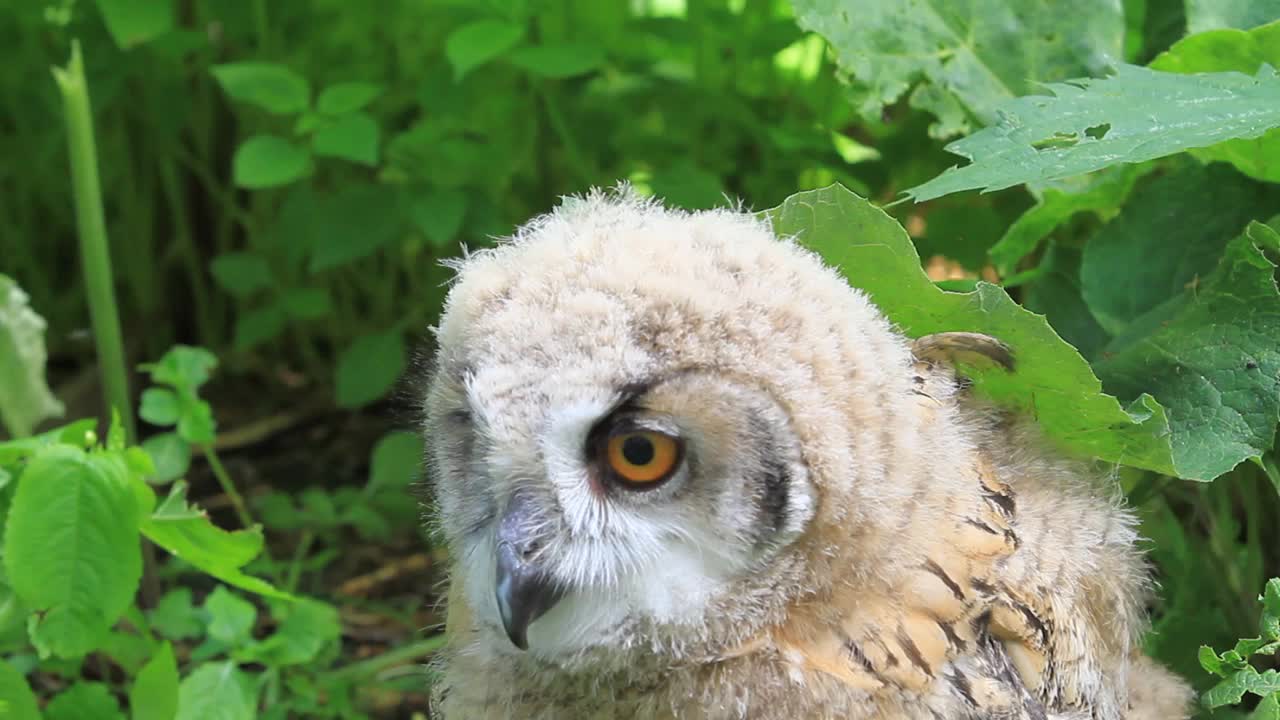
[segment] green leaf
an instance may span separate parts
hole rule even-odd
[[[1260,674],[1254,667],[1246,667],[1223,680],[1204,694],[1203,699],[1204,704],[1211,709],[1240,702],[1246,692],[1262,696],[1280,692],[1280,674],[1274,668]]]
[[[173,720],[177,712],[178,706],[179,678],[177,666],[171,644],[165,641],[159,648],[148,663],[138,672],[129,696],[132,713],[132,720]]]
[[[271,287],[275,282],[270,268],[266,260],[259,255],[251,252],[231,252],[218,255],[210,264],[211,273],[218,285],[237,298],[245,298],[257,291]]]
[[[427,237],[436,249],[449,249],[462,226],[467,204],[467,196],[460,190],[437,190],[414,198],[409,209],[414,223]]]
[[[252,640],[252,631],[258,612],[253,604],[228,591],[225,587],[219,586],[206,599],[204,607],[209,617],[208,636],[232,648]]]
[[[1187,28],[1188,33],[1195,33],[1222,28],[1247,29],[1273,21],[1280,16],[1280,0],[1186,0]]]
[[[373,167],[378,162],[379,128],[375,120],[370,116],[361,112],[353,112],[339,117],[320,126],[312,136],[312,148],[316,155],[342,158]]]
[[[445,54],[454,71],[455,81],[459,81],[472,70],[499,57],[517,45],[524,34],[524,28],[513,23],[497,20],[481,20],[459,27],[448,36],[445,45]]]
[[[213,417],[211,408],[208,404],[190,395],[183,395],[182,410],[177,426],[177,433],[181,438],[189,443],[201,445],[210,445],[214,443],[216,438],[216,423]]]
[[[291,114],[306,110],[309,104],[310,88],[306,79],[284,66],[272,63],[252,62],[239,62],[212,66],[211,72],[227,94],[234,100],[255,105],[273,114]]]
[[[257,689],[252,677],[238,669],[234,662],[228,662],[202,664],[184,678],[180,684],[178,710],[175,720],[255,720],[257,705]]]
[[[0,659],[0,718],[7,720],[40,720],[41,717],[34,694],[23,676],[12,664],[4,659]]]
[[[108,30],[119,47],[123,49],[127,49],[169,32],[174,28],[174,0],[97,0],[97,4]]]
[[[291,600],[291,595],[278,590],[263,580],[244,574],[240,569],[262,551],[263,537],[260,527],[230,532],[221,529],[211,523],[205,513],[188,505],[185,498],[186,483],[179,481],[174,483],[168,498],[142,524],[142,533],[153,542],[202,571],[229,584],[266,596]]]
[[[598,69],[604,62],[604,53],[598,46],[572,43],[557,43],[521,48],[511,52],[508,59],[513,64],[537,76],[556,79],[572,77],[589,73]]]
[[[191,457],[190,444],[176,433],[168,432],[149,437],[141,445],[151,458],[155,469],[153,481],[161,484],[170,482],[183,476],[189,468]]]
[[[951,168],[928,182],[905,191],[918,202],[965,190],[997,190],[1023,183],[1049,181],[1096,170],[1119,163],[1138,163],[1193,148],[1206,147],[1231,139],[1257,137],[1280,124],[1280,79],[1271,67],[1264,67],[1253,77],[1234,72],[1185,75],[1159,72],[1129,65],[1119,65],[1115,75],[1104,79],[1086,79],[1047,86],[1053,95],[1020,97],[1003,104],[997,124],[948,145],[946,150],[974,161],[965,167]]]
[[[0,389],[0,420],[14,437],[28,436],[37,424],[45,418],[59,416],[64,412],[63,406],[54,396],[45,381],[46,352],[44,343],[45,321],[29,307],[27,295],[7,276],[0,274]]]
[[[285,185],[307,176],[312,172],[311,158],[307,149],[277,136],[260,134],[249,138],[238,147],[233,157],[233,180],[237,186],[252,189],[259,189]]]
[[[52,446],[35,455],[24,472],[12,503],[6,530],[4,561],[10,584],[26,606],[34,612],[30,631],[37,645],[61,658],[77,658],[95,649],[111,625],[129,605],[141,576],[141,556],[138,540],[138,510],[125,463],[119,455],[100,453],[92,455],[68,446]]]
[[[1081,251],[1052,242],[1037,268],[1043,273],[1026,287],[1023,296],[1023,306],[1035,313],[1043,314],[1056,332],[1089,360],[1093,359],[1111,338],[1097,321],[1084,301],[1079,277]]]
[[[1178,73],[1195,73],[1233,71],[1254,74],[1265,64],[1280,66],[1280,20],[1248,32],[1237,30],[1219,30],[1201,33],[1181,40],[1150,63],[1153,69]],[[1210,147],[1191,151],[1205,162],[1228,161],[1242,172],[1261,181],[1280,182],[1280,128],[1271,130],[1257,138],[1230,140]],[[1279,8],[1273,17],[1280,16]]]
[[[795,194],[768,214],[778,235],[798,237],[801,243],[819,253],[829,264],[841,269],[852,286],[862,289],[899,329],[913,337],[944,331],[970,331],[994,335],[1015,351],[1019,368],[1013,375],[1000,370],[975,369],[971,374],[977,392],[1007,407],[1034,413],[1044,432],[1065,449],[1080,455],[1170,473],[1173,469],[1164,410],[1148,396],[1126,408],[1101,391],[1101,386],[1080,354],[1058,337],[1044,320],[1014,303],[1001,288],[983,282],[971,293],[949,293],[938,288],[925,276],[909,237],[894,220],[862,198],[838,186]]]
[[[1133,324],[1128,333],[1114,340],[1094,368],[1109,390],[1124,398],[1150,392],[1167,409],[1175,469],[1180,477],[1209,481],[1247,458],[1256,458],[1271,446],[1280,417],[1280,349],[1275,342],[1280,335],[1280,295],[1274,279],[1274,265],[1261,250],[1280,251],[1280,236],[1268,226],[1253,222],[1244,235],[1231,241],[1219,266],[1197,286],[1188,289]]]
[[[403,339],[399,331],[393,330],[387,332],[362,336],[358,338],[338,356],[335,378],[337,404],[350,408],[363,406],[382,397],[395,385],[406,365],[406,353]]]
[[[302,320],[309,320],[328,316],[332,311],[332,303],[327,289],[318,287],[311,288],[293,288],[286,291],[281,295],[281,306],[290,317]]]
[[[277,667],[311,663],[325,647],[339,640],[341,629],[338,612],[333,606],[313,600],[303,600],[284,607],[286,613],[277,631],[263,641],[249,648],[242,658],[246,661],[260,662],[271,667]]]
[[[161,426],[168,426],[176,424],[180,416],[181,411],[177,394],[173,390],[165,388],[148,388],[142,393],[139,411],[140,416],[149,423]]]
[[[1032,91],[1037,83],[1098,74],[1123,57],[1124,21],[1120,2],[1085,0],[1064,13],[1060,7],[1035,0],[979,0],[961,4],[878,1],[859,3],[856,9],[843,0],[795,0],[795,11],[800,27],[823,35],[835,50],[841,70],[851,79],[851,101],[866,119],[879,119],[883,107],[893,104],[916,83],[910,105],[927,110],[939,118],[929,133],[938,138],[968,131],[973,117],[981,125],[993,124],[1004,101]]]
[[[106,684],[95,682],[78,682],[52,700],[45,709],[44,717],[48,720],[124,720],[125,716],[120,710],[117,701]]]
[[[242,313],[237,317],[233,342],[238,351],[246,351],[277,337],[283,332],[287,318],[284,306],[278,302],[274,302],[264,307]]]
[[[149,619],[152,627],[163,636],[172,640],[182,640],[202,637],[205,632],[205,624],[203,614],[193,605],[191,588],[180,587],[169,591],[158,601],[155,609],[150,612]]]
[[[416,432],[394,431],[383,436],[377,443],[372,452],[370,475],[367,484],[370,491],[387,490],[403,491],[421,477],[424,454],[424,445],[422,437]]]
[[[218,363],[216,355],[203,348],[184,345],[174,345],[158,362],[145,364],[139,367],[149,373],[154,383],[169,385],[179,389],[193,392],[209,380]]]
[[[352,263],[369,255],[400,238],[402,214],[399,210],[396,196],[389,188],[373,184],[349,184],[339,192],[322,199],[313,217],[314,230],[309,239],[312,244],[308,271],[315,273]]]
[[[719,177],[686,161],[681,161],[655,174],[651,183],[654,193],[663,198],[669,203],[687,209],[705,209],[727,205],[725,191]]]
[[[336,83],[322,91],[317,100],[317,110],[321,113],[329,115],[338,115],[353,112],[363,108],[379,96],[383,91],[382,86],[374,84],[361,82]]]
[[[1249,716],[1249,720],[1280,720],[1280,694],[1273,694],[1265,697],[1255,708]]]

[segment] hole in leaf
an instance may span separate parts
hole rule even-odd
[[[1058,132],[1052,136],[1032,143],[1032,147],[1038,150],[1042,150],[1063,149],[1071,147],[1078,143],[1079,139],[1075,133],[1071,132]]]
[[[1100,140],[1104,138],[1111,128],[1110,123],[1105,123],[1090,127],[1085,130],[1085,135],[1096,140]]]

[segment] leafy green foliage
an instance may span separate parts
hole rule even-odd
[[[210,70],[228,96],[238,101],[255,105],[271,113],[285,115],[299,112],[306,109],[310,102],[310,86],[306,79],[288,68],[277,64],[253,62],[240,62],[215,66]]]
[[[15,436],[27,436],[37,423],[47,417],[61,415],[64,407],[51,393],[44,379],[44,368],[46,356],[44,340],[45,321],[28,306],[28,297],[12,279],[0,273],[0,388],[0,421]]]
[[[1280,578],[1268,581],[1261,600],[1263,607],[1259,625],[1260,634],[1257,638],[1239,640],[1233,649],[1225,651],[1220,655],[1208,647],[1202,645],[1199,655],[1200,664],[1206,671],[1223,679],[1203,696],[1205,706],[1211,709],[1239,703],[1247,692],[1264,698],[1252,717],[1267,718],[1274,714],[1280,695],[1280,674],[1273,668],[1260,673],[1250,662],[1250,657],[1276,655],[1280,647]]]
[[[385,394],[395,383],[400,376],[406,364],[406,352],[402,335],[397,330],[359,337],[338,359],[335,381],[337,403],[345,407],[357,407],[373,401]]]
[[[23,676],[8,662],[0,659],[0,716],[10,720],[38,720],[40,716],[35,697]]]
[[[138,673],[129,694],[130,704],[132,708],[132,720],[172,720],[177,712],[178,704],[179,678],[177,665],[171,644],[166,641]]]

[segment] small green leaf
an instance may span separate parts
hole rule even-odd
[[[209,380],[218,363],[216,355],[203,348],[175,344],[159,361],[139,366],[148,372],[155,383],[170,385],[176,388],[189,390],[193,392]]]
[[[342,158],[373,167],[378,162],[379,128],[375,120],[370,116],[361,112],[353,112],[339,117],[320,126],[312,136],[312,147],[316,155]]]
[[[369,255],[400,238],[402,217],[396,195],[389,187],[373,184],[349,184],[340,191],[320,200],[312,218],[314,230],[309,236],[311,253],[308,270],[315,273],[352,263]]]
[[[222,254],[213,259],[210,266],[211,273],[219,286],[237,298],[244,298],[257,291],[271,287],[275,282],[270,268],[265,259],[259,255],[251,252],[231,252]]]
[[[7,276],[0,274],[0,389],[0,420],[14,437],[28,436],[43,418],[59,416],[63,413],[63,405],[54,397],[45,380],[46,351],[44,341],[46,322],[29,307],[27,295]]]
[[[193,605],[191,589],[183,587],[171,590],[161,597],[154,610],[150,612],[149,619],[153,628],[163,636],[172,640],[180,640],[198,638],[204,635],[206,626],[202,613]]]
[[[168,426],[176,424],[180,415],[180,407],[178,397],[173,390],[165,388],[148,388],[142,392],[139,414],[146,422],[160,426]]]
[[[204,607],[209,617],[208,633],[209,637],[220,642],[229,647],[236,647],[249,641],[252,636],[252,630],[256,619],[257,611],[253,604],[230,592],[223,586],[218,586],[206,599]]]
[[[151,659],[137,674],[129,694],[130,704],[132,711],[131,720],[174,720],[178,707],[179,678],[176,660],[170,643],[166,642],[160,646]]]
[[[175,720],[255,720],[257,705],[257,685],[251,676],[239,670],[232,661],[202,664],[184,678],[180,684],[178,710]]]
[[[120,710],[116,699],[106,684],[95,682],[82,682],[75,684],[54,698],[45,708],[44,716],[46,720],[124,720],[125,716]]]
[[[1204,704],[1211,709],[1240,702],[1246,692],[1262,696],[1280,692],[1280,674],[1274,668],[1260,674],[1254,667],[1245,667],[1223,680],[1204,694],[1203,699]]]
[[[425,234],[436,249],[449,249],[462,226],[467,204],[467,196],[460,190],[437,190],[414,198],[410,207],[410,213],[416,226]]]
[[[138,510],[125,463],[118,455],[102,453],[90,455],[69,446],[52,446],[36,455],[25,470],[13,500],[6,530],[4,559],[10,584],[26,606],[34,612],[31,628],[33,642],[61,658],[77,658],[95,649],[110,627],[129,605],[141,576],[141,555],[137,537],[139,521]]]
[[[406,356],[403,338],[399,332],[392,331],[359,337],[339,355],[335,374],[336,398],[340,406],[349,408],[362,406],[381,398],[393,387],[405,368]]]
[[[328,316],[332,311],[332,305],[328,291],[324,288],[315,287],[313,288],[293,288],[284,292],[281,297],[281,305],[289,316],[301,320],[309,320]]]
[[[338,516],[336,508],[331,497],[327,491],[322,488],[311,487],[303,491],[300,497],[304,513],[310,526],[320,528],[326,528],[336,524]]]
[[[243,313],[237,317],[233,342],[236,349],[243,352],[276,338],[283,332],[288,317],[282,303],[274,302],[270,305]]]
[[[312,171],[311,158],[306,148],[274,135],[255,135],[240,145],[235,152],[233,159],[233,178],[236,185],[250,189],[259,189],[285,185],[309,175]]]
[[[40,720],[41,716],[34,694],[22,674],[9,662],[0,658],[0,718],[7,720]]]
[[[455,81],[460,80],[472,70],[499,57],[517,45],[524,34],[524,28],[513,23],[496,20],[480,20],[461,27],[453,31],[448,37],[445,44],[446,57],[454,69]]]
[[[123,49],[128,49],[171,31],[174,27],[174,0],[97,0],[97,4],[108,30],[119,47]]]
[[[252,646],[244,653],[243,660],[258,662],[274,667],[306,664],[312,662],[326,646],[337,642],[340,636],[341,628],[338,612],[333,606],[313,600],[301,600],[283,607],[285,615],[277,631],[263,641]]]
[[[402,491],[420,478],[424,454],[424,445],[422,437],[418,433],[399,431],[393,431],[383,436],[377,443],[372,452],[371,465],[368,487],[370,491],[387,490]]]
[[[211,71],[228,96],[237,101],[255,105],[275,114],[289,114],[304,111],[309,105],[310,87],[305,79],[288,68],[278,64],[255,62],[240,62],[212,66]]]
[[[603,64],[605,54],[598,46],[568,43],[558,43],[520,48],[510,53],[509,58],[510,62],[534,75],[553,79],[573,77],[593,72]]]
[[[191,454],[190,444],[176,433],[168,432],[149,437],[143,442],[142,447],[152,459],[155,471],[152,481],[162,484],[170,482],[184,476],[190,466]]]
[[[329,115],[336,115],[353,112],[361,109],[378,97],[382,92],[382,86],[374,84],[361,82],[336,83],[322,91],[317,101],[317,111]]]
[[[193,397],[183,397],[182,412],[177,425],[177,433],[181,438],[189,443],[201,445],[210,445],[214,443],[216,438],[216,423],[213,417],[211,407],[205,402]]]

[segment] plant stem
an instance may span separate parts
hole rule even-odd
[[[216,451],[212,445],[206,445],[204,449],[204,454],[212,470],[224,493],[228,496],[243,527],[250,528],[255,524],[242,497],[218,457]]]
[[[301,573],[301,567],[315,539],[315,533],[311,530],[305,530],[300,537],[288,570],[284,586],[285,591],[292,594],[296,591]]]
[[[71,58],[66,68],[53,68],[53,73],[62,95],[67,126],[70,162],[82,262],[92,323],[107,402],[121,417],[128,443],[136,442],[137,437],[117,306],[99,181],[90,101],[84,75],[79,41],[73,41]]]
[[[387,669],[432,653],[440,649],[445,643],[446,639],[445,635],[439,634],[405,647],[393,650],[373,658],[355,663],[321,675],[320,680],[321,684],[331,684],[356,680],[371,676]]]

